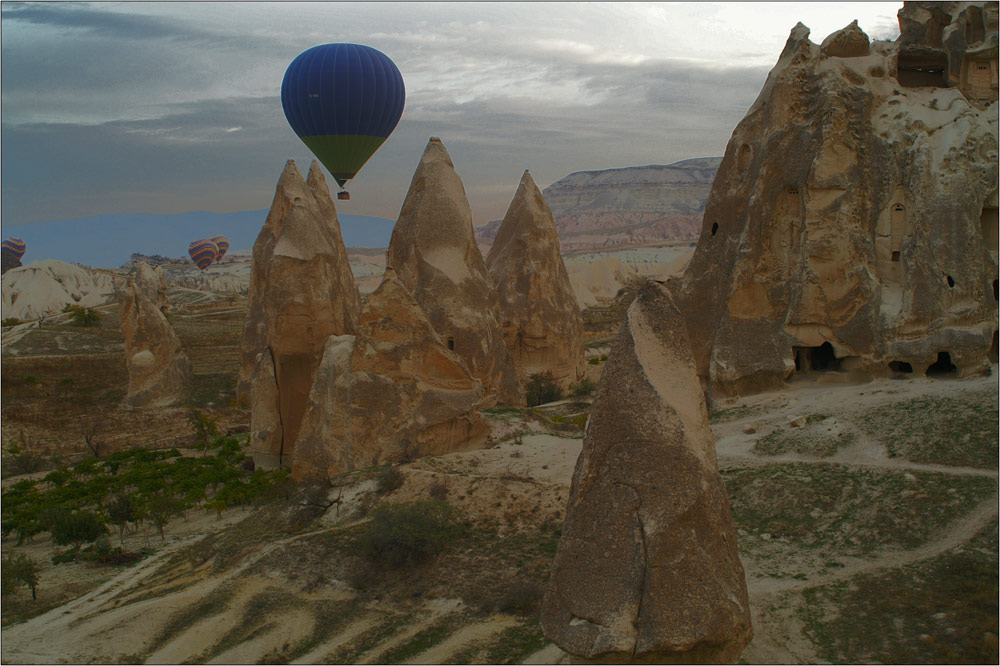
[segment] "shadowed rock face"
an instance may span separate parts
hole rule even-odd
[[[650,280],[627,312],[626,323],[609,357],[596,395],[572,483],[567,513],[540,619],[546,636],[564,650],[580,658],[615,663],[735,663],[752,635],[744,572],[737,553],[736,534],[728,499],[718,469],[705,403],[689,350],[684,321],[666,287]]]
[[[872,42],[853,24],[829,37],[821,48],[810,41],[807,27],[797,25],[755,103],[734,131],[707,204],[700,240],[685,275],[678,303],[687,318],[698,372],[714,395],[736,395],[776,389],[794,375],[831,370],[824,378],[888,376],[904,364],[920,375],[946,355],[958,376],[982,373],[997,325],[997,120],[995,106],[987,107],[985,99],[997,100],[996,80],[977,79],[982,58],[995,73],[997,52],[996,9],[944,3],[908,3],[900,13],[901,36],[897,42]],[[973,77],[951,77],[957,67]]]
[[[481,382],[472,378],[464,362],[444,345],[420,307],[389,268],[379,288],[368,297],[362,310],[357,336],[329,337],[308,401],[291,468],[295,479],[321,479],[362,467],[426,455],[436,455],[480,447],[486,441],[487,425],[476,409],[483,396]]]
[[[580,380],[585,372],[582,317],[559,249],[559,240],[548,204],[526,170],[485,261],[500,299],[501,325],[504,341],[512,357],[521,383],[525,385],[532,374],[549,371],[564,388]]]
[[[328,336],[355,333],[361,300],[351,272],[332,199],[318,164],[313,161],[307,182],[302,179],[293,161],[288,162],[278,184],[272,208],[254,246],[248,312],[242,340],[240,390],[249,392],[253,422],[262,424],[261,429],[252,429],[251,442],[257,464],[267,467],[287,466],[291,459],[309,392]],[[277,408],[277,414],[263,413]]]
[[[471,211],[463,185],[440,139],[431,138],[414,175],[393,231],[388,258],[400,281],[420,305],[437,333],[467,365],[472,375],[483,383],[485,394],[483,407],[498,402],[514,405],[524,404],[523,389],[519,386],[513,362],[501,336],[499,299],[474,238]]]
[[[166,284],[160,271],[141,263],[127,285],[121,301],[121,323],[125,345],[125,353],[128,378],[128,388],[125,400],[126,404],[135,407],[157,407],[169,405],[179,399],[191,374],[191,365],[188,357],[184,354],[178,337],[162,312],[166,305]]]

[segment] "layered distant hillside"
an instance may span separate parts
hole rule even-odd
[[[721,157],[707,157],[684,160],[670,165],[654,165],[572,173],[544,189],[543,193],[553,213],[563,249],[576,249],[614,245],[630,245],[664,240],[695,239],[699,232],[703,212]],[[499,225],[498,220],[476,230],[482,243],[491,244]]]

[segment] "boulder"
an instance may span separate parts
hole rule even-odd
[[[641,290],[629,309],[598,386],[572,482],[567,513],[542,608],[541,623],[545,636],[576,658],[609,663],[735,663],[752,636],[749,603],[744,572],[738,556],[735,525],[717,461],[705,403],[687,340],[685,323],[667,287],[651,279]]]
[[[121,319],[128,379],[128,386],[125,403],[133,407],[160,407],[172,404],[179,399],[191,375],[191,363],[183,351],[178,337],[163,313],[158,288],[162,280],[162,274],[144,264],[140,264],[135,274],[130,279],[121,300]],[[162,302],[166,306],[165,284]]]
[[[326,342],[323,357],[310,392],[291,467],[295,479],[322,479],[358,468],[481,447],[485,443],[489,428],[476,410],[483,397],[483,388],[456,353],[448,349],[420,307],[389,267],[379,287],[365,301],[356,336],[331,336]]]
[[[903,372],[976,376],[989,368],[989,350],[997,329],[997,123],[995,109],[936,71],[913,54],[938,44],[940,34],[954,34],[974,12],[944,2],[922,9],[907,2],[899,17],[903,33],[897,42],[874,42],[869,54],[834,58],[810,41],[808,27],[797,25],[752,107],[733,132],[706,207],[700,240],[680,286],[679,305],[686,316],[698,372],[714,396],[732,396],[782,388],[786,380],[857,381]],[[978,23],[985,32],[967,56],[996,41],[996,20]]]
[[[503,338],[513,360],[520,381],[524,386],[534,373],[551,372],[556,381],[564,388],[582,379],[585,373],[582,317],[561,253],[551,211],[529,172],[525,171],[485,262],[499,296]]]
[[[305,406],[328,337],[355,333],[361,300],[349,266],[336,212],[323,174],[314,160],[307,181],[303,181],[292,160],[288,162],[278,184],[272,208],[254,247],[249,304],[241,351],[241,390],[248,390],[253,422],[267,424],[267,429],[251,429],[251,443],[257,463],[264,466],[290,464]],[[250,386],[245,382],[251,359]],[[276,408],[277,414],[263,413]]]
[[[515,368],[500,331],[500,302],[473,234],[471,209],[463,185],[445,148],[439,138],[431,138],[416,170],[392,234],[388,254],[388,265],[393,268],[400,281],[420,305],[437,333],[466,364],[473,376],[483,383],[485,394],[483,405],[487,407],[498,402],[513,405],[524,405],[523,390],[518,383]]]

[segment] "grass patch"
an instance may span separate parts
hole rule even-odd
[[[885,547],[912,549],[924,543],[937,531],[996,493],[996,481],[985,477],[955,477],[947,474],[860,469],[854,470],[831,464],[776,464],[759,467],[723,471],[736,525],[753,536],[783,539],[798,547],[835,550],[844,554],[864,555]]]
[[[890,457],[904,458],[913,462],[994,469],[998,466],[998,410],[997,391],[992,389],[968,394],[957,398],[933,397],[920,397],[861,412],[856,418],[857,425],[884,444]]]
[[[811,425],[822,421],[822,418],[813,419],[814,415],[809,415],[804,428],[792,430],[786,427],[778,427],[767,435],[758,439],[751,450],[755,455],[772,456],[793,453],[815,456],[823,458],[834,456],[840,448],[844,448],[854,443],[857,438],[854,432],[844,431],[833,433]]]
[[[398,664],[427,650],[441,642],[456,631],[461,625],[459,616],[451,615],[443,618],[431,626],[417,633],[407,641],[388,650],[378,657],[377,662],[385,664]]]
[[[483,663],[488,664],[505,664],[522,663],[525,658],[541,649],[548,643],[537,620],[516,625],[505,630],[485,643],[476,644],[452,656],[446,663],[453,664]]]
[[[740,405],[732,408],[714,410],[709,415],[709,423],[723,423],[761,415],[766,412],[765,408],[759,405],[749,406]]]
[[[214,591],[197,602],[173,614],[167,623],[152,642],[149,650],[150,654],[157,651],[168,642],[196,623],[210,617],[220,614],[226,610],[236,593],[235,587],[229,586],[221,586]]]
[[[366,631],[347,644],[343,645],[324,659],[326,663],[354,664],[364,654],[385,641],[413,619],[415,614],[411,612],[401,615],[389,617]]]
[[[963,547],[928,560],[885,573],[858,576],[849,581],[806,590],[797,613],[804,625],[803,632],[814,643],[821,658],[832,663],[996,663],[998,655],[996,640],[998,622],[997,535],[998,523],[994,522]]]

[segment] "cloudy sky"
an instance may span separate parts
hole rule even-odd
[[[895,39],[899,3],[269,3],[209,2],[35,3],[3,1],[0,11],[0,187],[0,221],[4,226],[109,213],[176,213],[194,210],[231,211],[267,208],[285,160],[294,158],[304,172],[312,156],[284,121],[279,95],[283,71],[300,51],[329,42],[361,42],[383,51],[398,65],[406,83],[407,101],[400,125],[350,185],[352,201],[337,204],[341,212],[395,218],[427,138],[441,136],[465,184],[478,225],[502,216],[524,169],[543,187],[574,171],[671,162],[687,158],[722,154],[732,130],[752,102],[797,21],[811,28],[814,43],[855,19],[872,38]]]

